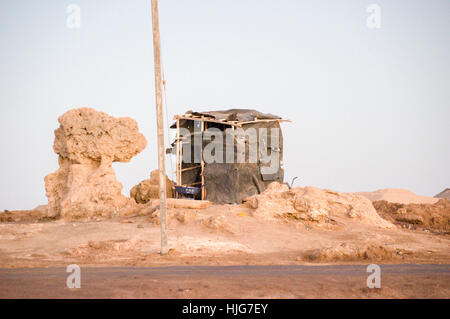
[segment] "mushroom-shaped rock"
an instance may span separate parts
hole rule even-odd
[[[115,172],[112,167],[112,162],[127,162],[145,148],[147,144],[145,137],[139,132],[137,123],[131,118],[115,118],[105,113],[96,111],[90,108],[80,108],[68,111],[59,118],[60,127],[55,132],[54,150],[59,156],[58,160],[60,167],[55,173],[50,174],[45,177],[46,194],[49,202],[49,215],[54,216],[60,216],[67,219],[102,217],[109,217],[125,210],[134,209],[135,201],[121,194],[122,184],[116,180]]]
[[[105,113],[96,111],[90,108],[71,109],[59,118],[60,127],[55,132],[54,151],[62,157],[69,160],[73,163],[78,163],[82,164],[96,162],[128,162],[133,157],[142,151],[146,146],[147,142],[145,138],[139,131],[136,121],[130,118],[115,118]]]

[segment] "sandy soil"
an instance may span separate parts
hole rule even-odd
[[[361,223],[352,219],[336,217],[334,226],[313,227],[303,222],[283,219],[274,221],[252,217],[252,210],[244,205],[215,205],[203,210],[175,209],[170,210],[169,237],[170,252],[168,256],[159,256],[160,235],[157,219],[146,216],[119,218],[104,221],[72,222],[60,220],[53,221],[0,223],[0,268],[65,266],[74,263],[84,266],[140,266],[189,265],[284,265],[322,263],[365,263],[373,261],[388,263],[450,263],[450,236],[443,234],[435,234],[421,230],[411,230],[395,226],[392,230]]]

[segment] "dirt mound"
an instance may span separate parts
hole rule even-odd
[[[130,197],[134,198],[137,203],[142,204],[148,203],[152,199],[159,199],[159,170],[153,170],[150,175],[150,179],[145,180],[141,182],[130,190]],[[166,188],[167,198],[174,198],[173,190],[174,184],[166,175]]]
[[[137,122],[129,118],[116,118],[89,108],[81,108],[68,111],[59,118],[60,127],[55,132],[54,150],[59,156],[58,160],[60,168],[54,173],[45,176],[45,187],[49,205],[49,215],[69,219],[101,217],[109,217],[125,209],[133,209],[134,201],[121,194],[122,184],[117,181],[112,165],[113,162],[126,162],[145,148],[147,143],[145,138],[138,130]]]
[[[305,252],[299,259],[310,262],[339,262],[362,261],[389,261],[395,258],[402,252],[389,249],[382,245],[376,244],[369,244],[358,246],[344,243],[337,246],[311,250]]]
[[[107,264],[119,259],[124,263],[129,264],[138,259],[143,259],[146,257],[145,248],[145,243],[141,240],[134,238],[130,239],[108,240],[101,241],[91,240],[86,244],[80,245],[75,247],[67,248],[60,253],[68,259],[75,258],[81,262],[86,263],[92,263]]]
[[[262,194],[253,196],[245,200],[248,206],[256,210],[254,216],[261,216],[269,219],[280,218],[286,218],[301,221],[311,222],[316,225],[331,224],[335,223],[334,217],[342,217],[357,220],[363,223],[369,224],[385,228],[393,228],[394,226],[389,222],[380,217],[369,200],[362,196],[351,194],[338,193],[333,191],[310,187],[303,188],[299,187],[290,189],[286,184],[272,183]]]
[[[378,213],[384,218],[402,226],[403,228],[429,230],[439,233],[450,234],[450,200],[446,199],[440,199],[436,204],[408,204],[390,203],[386,201],[374,201],[373,204]]]
[[[234,234],[234,232],[231,226],[226,220],[227,219],[223,216],[210,216],[212,217],[202,218],[200,223],[212,232],[222,232],[230,234]]]
[[[409,190],[389,188],[390,189],[383,189],[371,192],[359,192],[354,194],[356,194],[364,196],[372,201],[378,201],[382,200],[393,203],[410,204],[430,204],[437,203],[438,199],[431,197],[417,195]]]
[[[232,226],[228,222],[225,216],[223,215],[207,216],[200,213],[200,211],[191,209],[169,209],[167,212],[167,218],[169,226],[173,226],[175,222],[185,225],[194,225],[196,224],[202,226],[203,229],[213,233],[235,234]],[[157,208],[148,216],[150,217],[149,221],[154,224],[160,225],[160,212]]]

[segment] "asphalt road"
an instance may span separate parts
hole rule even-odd
[[[68,288],[66,282],[69,275],[65,268],[0,269],[0,298],[387,298],[450,298],[450,265],[380,265],[382,289],[369,289],[366,283],[367,277],[371,274],[366,271],[367,265],[330,265],[316,266],[294,265],[292,266],[187,266],[136,268],[132,267],[88,267],[80,269],[80,280],[81,288]]]

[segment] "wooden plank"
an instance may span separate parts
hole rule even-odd
[[[281,123],[282,122],[291,122],[291,120],[281,119],[265,119],[263,120],[258,120],[243,122],[237,122],[239,123],[235,126],[241,126],[246,124],[250,124],[264,122],[270,122],[277,121]]]
[[[177,208],[198,209],[203,209],[207,208],[213,204],[212,202],[203,200],[201,201],[197,200],[181,199],[168,199],[168,203],[169,207],[173,208]]]
[[[245,124],[248,124],[262,122],[270,122],[274,121],[283,122],[291,122],[291,120],[287,119],[259,119],[255,118],[255,120],[251,121],[242,122],[236,121],[216,120],[203,117],[204,122],[211,122],[225,125],[239,127]],[[190,116],[184,115],[176,115],[175,117],[174,115],[174,120],[184,119],[187,120],[196,120],[201,121],[202,117],[193,117],[195,116],[189,115]]]
[[[190,170],[197,169],[203,167],[200,165],[196,166],[195,166],[187,168],[181,169],[181,172],[189,171]]]
[[[239,126],[239,125],[234,123],[234,122],[223,121],[210,119],[208,118],[204,118],[204,122],[211,122],[225,125],[232,126]],[[203,119],[200,117],[192,117],[180,116],[178,115],[173,118],[175,119],[194,120],[196,120],[200,121]]]
[[[212,205],[213,205],[213,203],[209,201],[198,200],[182,199],[168,198],[167,201],[167,207],[170,208],[176,208],[197,209],[205,209]],[[151,207],[155,207],[156,209],[159,205],[159,201],[160,200],[156,199],[150,202]]]
[[[186,186],[201,185],[202,185],[202,182],[196,182],[194,183],[186,184]]]

